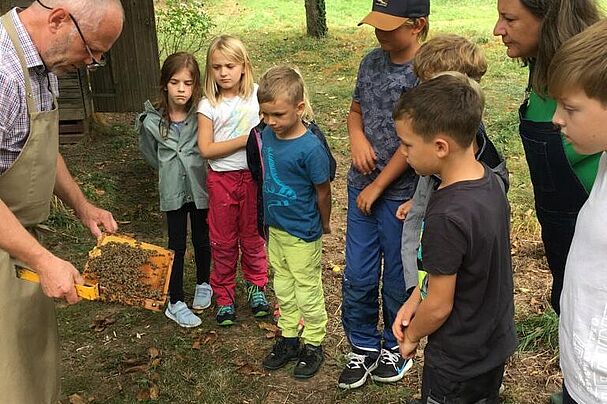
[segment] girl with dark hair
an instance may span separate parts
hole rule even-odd
[[[192,309],[199,312],[211,305],[212,290],[209,284],[210,262],[210,248],[207,223],[208,197],[205,185],[207,173],[206,162],[199,154],[197,142],[197,120],[195,108],[201,96],[201,83],[199,66],[193,55],[183,52],[170,55],[165,61],[161,70],[160,95],[156,103],[145,102],[145,111],[137,118],[136,127],[140,137],[139,146],[146,161],[159,172],[160,209],[166,213],[168,228],[168,246],[175,254],[169,286],[170,301],[165,311],[165,315],[183,327],[195,327],[201,324],[201,319],[192,312],[184,302],[183,282],[184,258],[186,247],[188,215],[190,220],[196,267],[197,284]]]
[[[565,139],[560,129],[551,123],[556,107],[555,100],[547,96],[547,71],[554,54],[565,41],[600,19],[600,13],[595,0],[497,0],[499,17],[494,29],[494,35],[501,36],[509,57],[522,59],[524,66],[529,66],[530,74],[525,100],[519,111],[520,125],[519,129],[527,160],[534,192],[536,212],[542,231],[542,238],[549,268],[553,277],[551,304],[556,313],[560,313],[559,301],[562,288],[566,260],[574,232],[578,212],[586,200],[596,177],[600,155],[582,155],[577,153]]]

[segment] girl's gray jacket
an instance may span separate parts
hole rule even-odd
[[[144,104],[145,110],[136,118],[135,127],[139,135],[139,148],[145,160],[153,167],[158,170],[159,178],[160,210],[165,211],[177,210],[187,203],[194,202],[197,209],[208,209],[208,195],[206,190],[207,162],[201,157],[197,144],[197,117],[195,113],[190,113],[179,134],[174,128],[167,128],[165,120],[148,99]],[[167,135],[162,137],[161,132]]]

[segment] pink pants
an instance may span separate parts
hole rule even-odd
[[[266,286],[268,280],[265,244],[257,229],[257,185],[248,170],[217,172],[209,169],[207,180],[207,189],[209,196],[209,211],[208,215],[209,233],[213,266],[210,277],[210,281],[217,305],[222,306],[234,304],[236,283],[236,271],[239,255],[241,251],[241,266],[245,280],[262,288]]]

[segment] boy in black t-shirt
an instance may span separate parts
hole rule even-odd
[[[449,72],[421,84],[402,97],[394,112],[397,132],[408,162],[419,175],[438,175],[442,183],[431,197],[425,214],[422,241],[422,265],[428,273],[427,291],[420,291],[418,286],[399,312],[393,326],[403,357],[412,358],[421,338],[428,336],[422,382],[422,403],[435,403],[497,403],[505,362],[515,349],[517,344],[514,322],[513,286],[509,234],[509,206],[499,178],[486,166],[475,159],[473,141],[482,118],[483,98],[479,84],[459,73]]]

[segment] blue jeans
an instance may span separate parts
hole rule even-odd
[[[407,296],[400,250],[402,230],[402,222],[395,217],[396,210],[403,201],[396,201],[379,198],[374,204],[370,216],[365,215],[356,207],[356,199],[361,191],[348,186],[348,204],[346,242],[346,265],[342,287],[342,321],[345,333],[351,345],[355,348],[366,351],[379,351],[382,346],[382,335],[385,349],[391,349],[397,346],[397,342],[392,332],[392,325],[397,313]],[[380,279],[384,328],[381,334],[377,327],[379,316],[379,297]]]
[[[566,260],[572,240],[578,212],[587,199],[588,195],[569,163],[565,154],[559,129],[549,122],[534,122],[524,119],[527,104],[523,104],[519,111],[520,126],[519,130],[529,169],[534,192],[536,212],[538,220],[542,229],[542,239],[549,268],[553,277],[553,282],[551,296],[551,304],[557,314],[560,314],[560,298],[563,282]]]

